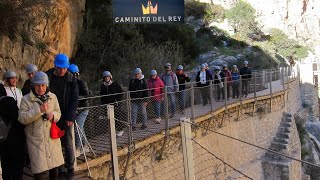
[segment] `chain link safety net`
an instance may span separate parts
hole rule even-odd
[[[179,126],[179,119],[183,117],[194,119],[214,111],[220,108],[224,108],[229,104],[240,102],[248,98],[256,97],[270,94],[270,86],[276,83],[281,84],[281,71],[277,70],[266,70],[262,71],[253,71],[252,77],[248,79],[243,79],[244,76],[240,76],[235,79],[222,79],[218,81],[213,80],[202,84],[198,82],[193,82],[185,84],[185,89],[179,90],[174,86],[168,86],[158,89],[146,89],[137,91],[84,98],[90,102],[90,106],[79,108],[77,112],[88,111],[82,130],[79,122],[79,132],[76,138],[80,134],[87,157],[89,161],[95,158],[109,153],[110,145],[107,106],[108,99],[117,99],[109,104],[114,105],[114,114],[118,149],[124,148],[142,141],[156,134],[161,134],[168,142],[172,135],[168,132],[171,128]],[[146,96],[139,98],[133,98],[132,93],[145,92]],[[276,88],[272,86],[272,92],[277,92],[283,90],[282,86]],[[156,153],[164,154],[166,148],[155,149]],[[82,154],[78,158],[78,163],[83,163],[85,160]],[[287,81],[287,70],[282,70],[283,75]],[[167,141],[162,143],[163,147],[167,146]],[[177,148],[177,152],[181,153],[181,148]]]

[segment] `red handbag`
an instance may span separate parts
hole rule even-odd
[[[62,130],[57,126],[55,121],[52,121],[51,124],[50,135],[52,139],[57,139],[63,137],[65,133],[65,130]]]

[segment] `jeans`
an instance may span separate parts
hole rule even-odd
[[[142,124],[145,125],[146,125],[147,118],[147,114],[146,107],[143,102],[132,102],[131,107],[132,112],[131,113],[131,119],[133,126],[136,125],[137,121],[138,111],[139,107],[140,107],[142,111],[143,119]]]
[[[176,106],[175,99],[175,93],[173,92],[169,93],[168,94],[168,99],[170,103],[171,110],[171,114],[174,115],[175,113]]]
[[[155,101],[153,102],[154,104],[155,114],[157,118],[160,118],[161,114],[161,101]]]
[[[203,101],[203,105],[204,105],[208,104],[208,100],[210,103],[210,96],[208,91],[208,87],[206,86],[204,86],[200,89]]]
[[[248,95],[249,91],[249,80],[242,80],[242,94],[246,96]]]
[[[74,150],[74,144],[73,140],[74,130],[74,126],[67,126],[67,122],[65,120],[61,120],[59,121],[63,121],[64,128],[61,128],[65,130],[65,135],[61,138],[61,142],[63,149],[64,147],[65,155],[65,166],[67,169],[68,170],[73,170],[74,168],[75,157]]]
[[[186,92],[187,91],[183,90],[179,92],[178,95],[179,101],[180,109],[182,112],[185,108],[185,100]]]
[[[224,99],[224,88],[221,88],[219,84],[217,84],[215,85],[216,91],[216,100],[219,100],[217,101]]]
[[[49,170],[48,170],[41,173],[35,174],[34,175],[34,179],[37,180],[58,180],[58,168],[54,168]]]
[[[239,98],[239,92],[240,94],[239,89],[239,81],[234,81],[232,85],[232,92],[233,98]]]
[[[78,129],[79,128],[75,127],[75,144],[76,148],[80,148],[81,144],[80,142],[79,135],[80,134],[81,138],[82,143],[83,141],[83,145],[86,145],[87,142],[83,140],[87,139],[86,138],[86,137],[84,129],[84,125],[89,112],[89,110],[85,110],[81,111],[81,112],[77,114],[76,121],[81,132],[78,134]]]

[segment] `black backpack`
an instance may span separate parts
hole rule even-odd
[[[2,117],[1,113],[0,115],[0,143],[6,140],[7,140],[9,132],[11,127],[11,123],[9,122],[7,125],[4,120],[5,117]],[[0,97],[0,104],[1,102],[1,101],[7,96],[4,96]]]

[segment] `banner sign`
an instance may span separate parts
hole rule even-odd
[[[184,0],[113,0],[113,23],[126,23],[143,24],[166,23],[184,23]]]

